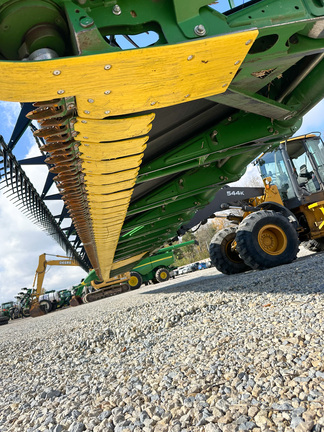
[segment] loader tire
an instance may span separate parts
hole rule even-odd
[[[239,226],[236,235],[237,248],[241,257],[247,265],[254,269],[265,269],[292,262],[296,258],[299,248],[299,242],[296,230],[286,217],[281,214],[271,210],[262,210],[251,214],[244,219]]]
[[[157,283],[159,283],[167,281],[170,279],[170,273],[168,269],[164,267],[160,267],[162,268],[157,269],[155,273],[154,280]]]
[[[9,318],[8,316],[0,316],[0,325],[3,325],[8,324]]]
[[[229,227],[224,229],[217,232],[212,239],[210,245],[209,249],[210,257],[212,265],[216,267],[216,269],[223,273],[228,275],[240,273],[244,272],[251,269],[241,258],[236,250],[232,250],[231,246],[234,240],[235,240],[237,228],[235,227]]]
[[[132,271],[130,274],[130,279],[128,280],[128,284],[131,290],[135,290],[139,288],[142,285],[143,281],[141,274],[135,271]]]

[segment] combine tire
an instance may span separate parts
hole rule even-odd
[[[9,318],[10,317],[4,316],[0,316],[0,325],[3,325],[8,324]]]
[[[154,281],[156,281],[156,283],[164,282],[169,280],[170,278],[170,274],[168,269],[163,267],[158,269],[157,270],[155,273]]]
[[[128,281],[129,286],[131,290],[135,290],[141,287],[143,281],[142,277],[139,272],[133,271],[130,273],[131,276],[129,280]]]
[[[232,244],[235,239],[237,228],[235,227],[229,227],[224,229],[217,232],[212,239],[210,245],[209,251],[212,264],[214,266],[221,272],[228,275],[240,273],[244,272],[251,269],[248,265],[246,265],[237,252],[231,248]]]
[[[40,307],[46,314],[52,311],[52,303],[50,301],[46,300],[43,300],[39,302],[39,305]]]
[[[263,210],[251,214],[244,219],[239,226],[236,235],[237,248],[241,257],[247,265],[254,269],[265,269],[292,262],[295,259],[299,249],[299,242],[296,230],[286,217],[272,210]]]

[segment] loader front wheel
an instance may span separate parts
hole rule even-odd
[[[138,272],[134,271],[133,270],[130,274],[131,276],[129,280],[128,279],[128,284],[131,290],[139,289],[143,282],[142,276]]]
[[[237,228],[235,227],[228,227],[221,230],[216,233],[212,239],[210,245],[209,250],[211,262],[213,266],[214,266],[221,272],[228,275],[240,273],[250,270],[250,267],[244,263],[236,250],[232,248],[233,242],[235,240]]]
[[[244,219],[239,226],[236,236],[237,246],[238,251],[245,263],[254,269],[265,269],[292,262],[295,259],[299,249],[299,242],[296,230],[286,217],[281,214],[271,210],[263,210],[251,214]]]

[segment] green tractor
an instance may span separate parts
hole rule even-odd
[[[131,272],[131,276],[128,282],[131,290],[138,289],[143,283],[148,284],[152,281],[154,284],[168,281],[172,275],[172,271],[176,268],[172,266],[175,260],[173,250],[192,244],[197,244],[196,239],[160,249],[157,253],[149,257],[142,259],[139,263]]]
[[[10,309],[14,307],[14,302],[12,301],[4,303],[1,304],[1,316],[6,316],[10,318]]]
[[[12,301],[4,303],[1,304],[0,315],[0,325],[2,325],[7,324],[10,318],[10,311],[13,306],[14,306],[14,302]]]
[[[13,306],[10,310],[10,315],[11,319],[15,319],[25,317],[29,317],[30,315],[30,307],[32,298],[33,290],[33,289],[24,287],[26,288],[22,288],[22,291],[18,293],[15,297],[17,299],[17,303],[13,305]]]

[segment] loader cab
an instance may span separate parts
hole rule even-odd
[[[299,206],[316,200],[323,199],[324,183],[324,145],[320,135],[314,134],[310,134],[290,139],[284,142],[280,143],[279,147],[272,151],[264,154],[256,161],[259,168],[262,178],[271,177],[272,181],[271,183],[277,186],[282,199],[286,208],[295,208]]]

